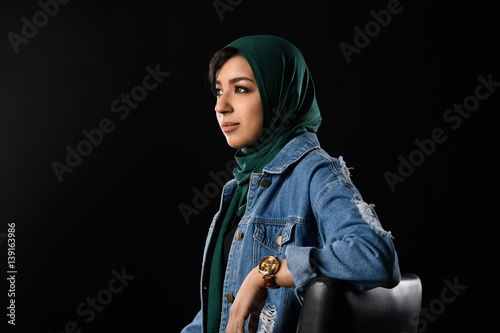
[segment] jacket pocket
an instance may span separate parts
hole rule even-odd
[[[284,247],[289,244],[293,243],[293,233],[294,227],[296,223],[292,222],[287,223],[279,224],[271,224],[265,223],[257,225],[254,231],[253,238],[257,243],[259,250],[266,251],[272,250],[280,255],[283,251]]]

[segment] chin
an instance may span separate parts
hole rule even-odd
[[[229,146],[235,149],[238,149],[248,147],[252,145],[254,141],[252,140],[243,140],[238,138],[234,138],[227,136],[226,139]]]
[[[243,148],[247,145],[241,145],[243,144],[236,143],[233,141],[228,139],[227,142],[229,146],[235,149],[238,149]]]

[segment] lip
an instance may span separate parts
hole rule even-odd
[[[228,133],[233,131],[237,129],[240,125],[239,123],[233,122],[222,122],[221,126],[222,130],[224,133]]]

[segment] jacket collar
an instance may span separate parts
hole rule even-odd
[[[264,166],[263,172],[274,174],[280,174],[284,172],[289,166],[295,163],[303,157],[307,153],[312,150],[319,149],[320,147],[319,141],[315,133],[307,132],[296,137],[289,142],[281,150],[269,164],[265,168]]]

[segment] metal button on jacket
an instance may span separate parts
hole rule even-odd
[[[241,231],[237,231],[236,234],[236,238],[239,242],[243,237],[243,233],[242,235]]]
[[[282,240],[282,236],[280,236],[282,235],[278,236],[276,242],[278,246],[281,246]]]
[[[268,188],[270,186],[270,182],[269,179],[263,179],[260,181],[260,185],[265,188]]]
[[[234,301],[234,296],[232,294],[228,293],[226,296],[226,297],[228,301],[228,302],[233,303]]]

